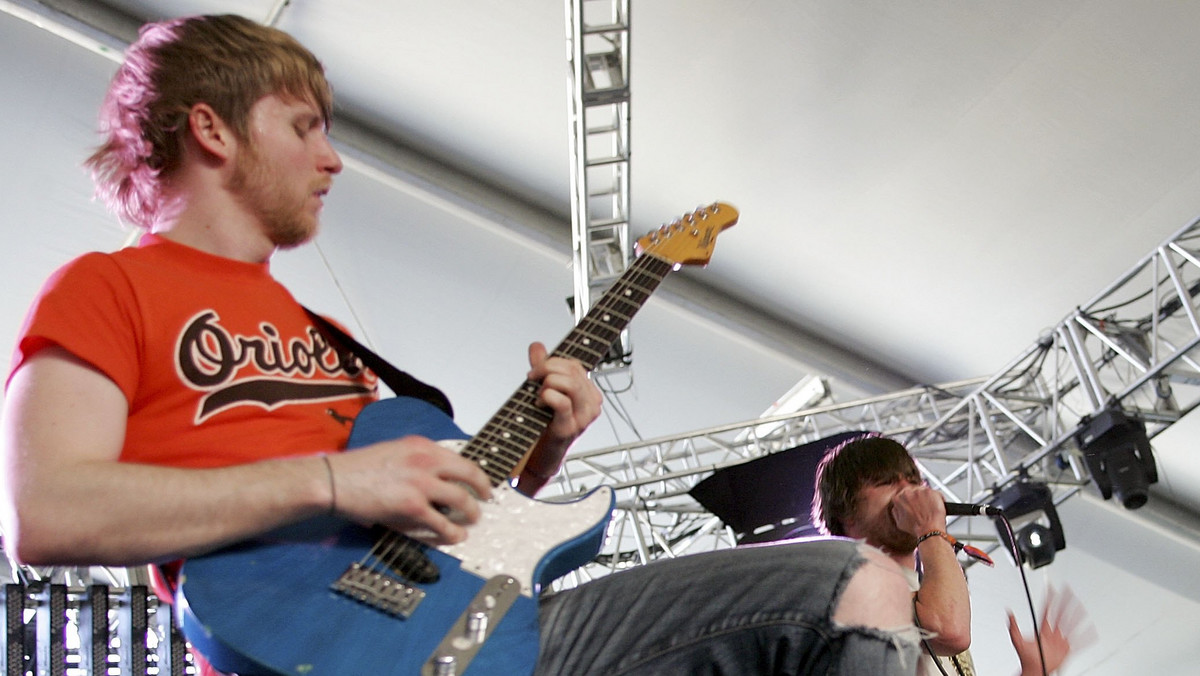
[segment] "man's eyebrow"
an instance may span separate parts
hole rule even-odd
[[[302,124],[307,128],[311,129],[317,126],[322,126],[328,129],[330,123],[320,111],[312,108],[305,107],[301,109],[296,110],[291,117],[293,124]]]

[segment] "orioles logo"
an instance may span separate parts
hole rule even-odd
[[[194,419],[198,423],[222,411],[245,405],[254,405],[269,410],[291,403],[325,402],[368,395],[376,390],[374,376],[364,377],[365,369],[361,361],[352,354],[334,347],[312,326],[304,338],[293,338],[285,343],[276,327],[266,322],[259,325],[261,335],[253,336],[234,335],[219,324],[219,317],[214,310],[205,310],[191,319],[180,334],[176,354],[176,366],[181,379],[194,389],[206,392]],[[239,377],[248,366],[254,375]]]

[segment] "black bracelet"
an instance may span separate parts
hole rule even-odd
[[[330,490],[330,495],[329,514],[335,514],[337,506],[336,493],[336,486],[332,466],[327,454],[323,453],[320,456],[324,462],[328,478]]]
[[[547,475],[535,471],[527,465],[523,468],[523,472],[528,474],[537,479],[544,481],[551,481],[557,474],[559,470],[556,470]]]

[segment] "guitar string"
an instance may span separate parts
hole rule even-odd
[[[539,383],[527,381],[484,429],[464,448],[464,456],[482,465],[495,485],[507,481],[511,473],[536,442],[552,418],[551,410],[537,404],[536,395]],[[385,552],[388,564],[396,569],[400,561],[414,556],[418,548],[416,542],[389,538]],[[604,311],[616,315],[627,322],[632,313],[618,311],[614,306],[618,304],[637,305],[619,297],[623,290],[614,286],[616,293],[611,295],[612,303],[597,305]],[[594,320],[581,323],[581,329],[601,329],[610,334],[599,338],[609,342],[620,329]],[[587,350],[586,343],[578,338],[579,332],[572,332],[561,351],[570,354],[577,348]],[[631,283],[627,285],[641,294],[640,301],[649,296],[650,285],[643,286]],[[652,281],[659,282],[670,268],[669,264],[659,264],[663,269],[660,275],[650,275]],[[592,351],[594,360],[581,360],[594,366],[602,355]],[[498,466],[488,460],[497,457],[503,460]],[[401,568],[401,572],[411,574],[412,568]],[[531,416],[538,425],[527,424]],[[420,561],[413,561],[412,566],[420,565]],[[524,446],[520,448],[519,441],[524,441]],[[648,258],[646,264],[655,262]]]
[[[592,341],[609,346],[674,265],[652,255],[644,255],[636,261],[628,280],[620,280],[554,353],[576,358],[592,370],[608,350],[598,351],[592,347]],[[495,486],[504,482],[537,440],[552,418],[552,412],[536,403],[538,383],[527,381],[484,429],[464,448],[464,455],[482,465]],[[376,574],[386,574],[390,569],[408,580],[418,576],[428,560],[421,543],[394,531],[385,531],[360,563],[362,567]],[[512,448],[514,433],[526,443],[525,450]],[[509,464],[506,470],[503,462],[497,467],[486,459],[497,455]],[[529,418],[542,425],[540,430],[524,423]],[[619,327],[612,325],[611,316],[619,318]],[[660,270],[639,270],[656,266]]]
[[[427,566],[432,565],[427,556],[421,543],[395,531],[386,531],[360,565],[376,573],[385,573],[389,570],[408,580],[425,579]],[[483,446],[485,441],[490,442],[492,453],[486,454],[494,457],[498,454],[512,464],[506,468],[489,463],[485,470],[496,485],[502,483],[524,455],[520,450],[506,448],[514,443],[514,434],[510,431],[498,434],[494,432],[482,433],[464,449],[464,455],[483,455],[485,451],[469,450],[473,447]],[[507,416],[498,413],[490,427],[504,426],[508,430],[523,430],[529,433],[520,435],[531,449],[540,433],[528,426],[510,425],[503,422],[508,418],[519,420],[532,417],[545,424],[549,418],[538,411],[535,398],[519,391],[514,397],[514,404],[524,404],[523,413],[514,413]],[[510,404],[506,409],[519,408]]]

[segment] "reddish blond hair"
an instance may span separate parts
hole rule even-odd
[[[123,220],[146,229],[152,227],[163,208],[162,184],[182,163],[182,141],[187,131],[187,117],[193,104],[208,103],[242,141],[248,140],[248,116],[252,105],[266,95],[279,94],[314,102],[322,109],[327,127],[332,117],[332,94],[322,66],[313,54],[288,34],[237,15],[182,17],[144,26],[137,41],[128,48],[123,64],[118,68],[100,110],[99,129],[105,140],[85,163],[92,173],[98,197]]]

